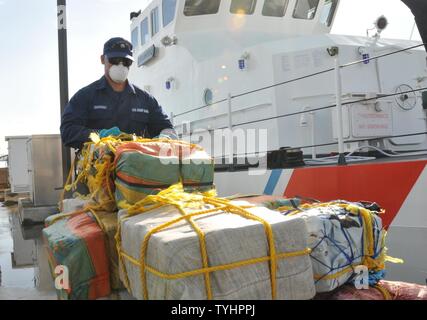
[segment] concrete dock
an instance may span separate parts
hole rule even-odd
[[[24,240],[18,223],[16,218],[17,212],[17,206],[9,207],[4,207],[0,202],[0,300],[57,300],[56,291],[53,288],[53,282],[48,277],[49,271],[45,264],[38,263],[36,251],[41,248],[41,243],[40,239],[32,240]]]

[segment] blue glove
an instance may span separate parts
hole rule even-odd
[[[374,272],[370,272],[369,277],[369,285],[372,286],[376,285],[377,283],[385,278],[386,274],[385,270],[380,270],[382,271]]]
[[[101,138],[105,138],[111,136],[118,136],[122,133],[118,127],[114,127],[109,129],[104,129],[99,132],[100,139]]]
[[[159,139],[163,139],[178,140],[178,136],[175,130],[173,129],[165,129],[156,137],[155,138]]]

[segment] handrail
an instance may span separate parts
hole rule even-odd
[[[371,141],[375,141],[379,139],[389,139],[406,137],[410,137],[423,135],[427,135],[427,131],[423,131],[425,132],[419,132],[408,134],[394,135],[390,136],[386,136],[379,138],[371,138],[352,140],[347,140],[343,142],[345,143],[353,143]],[[338,142],[329,142],[331,143],[326,143],[311,145],[299,146],[293,147],[290,149],[307,149],[315,147],[325,147],[329,146],[338,145]],[[261,154],[267,154],[278,150],[270,150],[266,151],[256,151],[248,153],[239,153],[233,155],[235,156],[253,156]]]
[[[329,109],[336,107],[336,104],[332,104],[327,106],[315,108],[311,108],[309,109],[305,108],[301,111],[271,117],[267,118],[260,119],[234,124],[233,123],[233,127],[235,127],[267,121],[294,116]],[[362,99],[342,102],[342,106],[360,103],[367,102],[375,100],[397,96],[404,94],[422,91],[427,90],[427,86],[426,87],[421,88],[390,94],[383,94],[380,96],[369,98]],[[220,130],[228,128],[228,126],[216,128],[216,130]]]
[[[276,87],[302,80],[323,74],[330,72],[335,70],[335,68],[330,68],[324,70],[306,75],[267,86],[261,87],[257,89],[248,91],[235,95],[231,95],[232,100],[236,98]],[[421,44],[405,48],[399,50],[365,59],[359,60],[352,62],[346,64],[340,65],[340,68],[344,68],[352,66],[357,64],[364,63],[368,60],[376,60],[388,56],[396,54],[410,50],[427,45],[427,44],[423,43]],[[197,107],[189,110],[178,114],[174,114],[174,118],[182,116],[205,108],[214,105],[228,101],[229,98],[225,98],[199,107]]]
[[[330,55],[335,57],[335,67],[275,84],[235,95],[229,94],[228,98],[215,103],[228,101],[228,111],[229,113],[228,126],[216,128],[207,131],[211,132],[215,130],[232,129],[236,127],[299,115],[303,115],[308,113],[312,114],[317,111],[321,111],[333,108],[339,108],[338,115],[341,110],[342,106],[381,100],[385,98],[400,96],[411,93],[427,90],[427,87],[420,88],[409,90],[402,92],[385,94],[383,93],[367,98],[342,102],[338,97],[342,97],[340,73],[341,69],[369,61],[375,60],[417,48],[425,45],[425,43],[409,47],[392,52],[371,57],[345,64],[340,65],[338,57],[339,50],[331,51]],[[302,111],[260,119],[233,124],[231,118],[232,111],[231,103],[233,99],[271,88],[323,74],[331,71],[335,71],[336,89],[336,103],[318,108],[302,108]],[[344,151],[344,143],[363,142],[381,139],[388,139],[400,137],[405,137],[426,134],[424,132],[385,137],[368,138],[357,140],[351,140],[345,141],[342,132],[338,134],[338,142],[323,144],[315,144],[313,139],[311,146],[304,146],[298,147],[299,149],[310,148],[314,150],[318,147],[327,146],[338,145],[339,149],[338,163],[343,165],[346,164],[346,157]],[[205,107],[201,107],[176,115],[178,116],[202,109]],[[340,125],[342,122],[342,116],[337,120]],[[192,135],[195,131],[191,131],[185,135]],[[234,153],[233,156],[239,156]],[[264,154],[266,152],[259,152]],[[182,133],[180,136],[184,136]]]

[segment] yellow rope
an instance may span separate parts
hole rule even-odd
[[[245,266],[261,263],[267,262],[271,261],[271,256],[266,257],[254,258],[224,265],[217,266],[199,269],[181,273],[174,274],[170,274],[164,273],[152,267],[145,265],[145,270],[161,278],[168,280],[175,280],[214,272],[219,271],[229,270]],[[299,251],[288,253],[282,253],[276,255],[276,259],[284,259],[308,255],[312,252],[310,248],[306,248],[306,249]],[[141,262],[135,258],[129,255],[124,252],[121,252],[121,256],[137,267],[141,267]]]
[[[63,206],[63,201],[65,197],[65,191],[69,191],[77,188],[77,183],[81,181],[86,182],[91,192],[91,199],[99,203],[95,206],[89,205],[80,210],[55,217],[50,223],[53,224],[60,220],[82,214],[90,211],[96,220],[99,226],[103,229],[103,225],[97,215],[96,211],[108,209],[106,206],[115,204],[115,198],[109,180],[110,175],[114,170],[111,156],[105,154],[94,161],[95,151],[100,149],[104,146],[115,155],[117,152],[117,146],[127,142],[149,143],[151,142],[155,143],[160,142],[169,143],[174,147],[179,146],[179,152],[182,152],[182,147],[188,147],[192,149],[205,150],[197,145],[188,143],[184,141],[174,141],[167,139],[148,139],[134,136],[134,135],[123,134],[118,137],[111,137],[101,138],[96,134],[91,134],[91,138],[92,142],[85,143],[82,153],[82,158],[79,162],[79,166],[81,167],[81,171],[73,183],[71,183],[72,175],[72,169],[71,169],[61,198],[60,207],[62,212]],[[208,266],[207,252],[205,244],[204,235],[198,227],[191,221],[191,217],[187,217],[189,222],[199,235],[200,239],[200,243],[203,253],[203,262],[204,268]],[[129,280],[123,260],[120,254],[121,243],[120,234],[120,223],[115,237],[117,244],[117,248],[119,255],[119,262],[125,272],[125,285],[130,292]],[[210,287],[209,273],[206,276],[206,284],[209,289]],[[92,177],[91,170],[96,169],[96,175]],[[160,206],[154,205],[147,209],[152,210]],[[108,199],[103,195],[105,188],[107,193]],[[185,212],[180,209],[181,214],[185,216]],[[211,297],[211,292],[207,294]],[[104,189],[104,183],[106,184]]]
[[[212,292],[210,274],[216,270],[224,270],[250,264],[268,261],[270,265],[271,291],[272,298],[276,299],[276,286],[277,260],[289,257],[310,254],[309,249],[292,253],[276,254],[275,242],[272,227],[267,221],[251,213],[241,206],[236,206],[225,200],[213,198],[214,192],[196,195],[183,193],[181,184],[180,189],[173,187],[155,196],[149,196],[132,207],[128,207],[128,215],[123,217],[123,221],[135,215],[141,214],[166,205],[173,205],[181,215],[181,217],[161,225],[149,231],[145,236],[141,246],[139,262],[122,251],[121,230],[121,223],[118,224],[116,238],[119,261],[125,276],[125,286],[131,293],[131,288],[124,258],[134,264],[139,264],[144,299],[149,298],[145,274],[147,270],[160,276],[162,273],[146,265],[145,258],[151,236],[181,221],[186,221],[196,233],[199,240],[202,268],[185,274],[189,276],[203,274],[205,282],[206,292],[208,299],[212,299]],[[207,253],[205,234],[193,220],[194,217],[223,211],[238,215],[261,223],[264,227],[269,247],[269,257],[252,259],[224,266],[210,267]],[[156,142],[170,143],[180,155],[184,152],[183,148],[204,149],[199,146],[182,141],[172,141],[168,139],[148,139],[127,135],[123,135],[115,138],[109,137],[100,139],[98,135],[91,135],[93,142],[85,144],[81,165],[82,171],[72,185],[67,184],[67,188],[75,188],[78,181],[86,180],[91,191],[92,199],[99,200],[97,206],[90,205],[81,210],[54,218],[52,223],[65,218],[90,211],[101,228],[104,228],[96,212],[114,201],[114,196],[110,187],[109,177],[113,169],[111,156],[105,155],[94,161],[95,149],[104,146],[115,155],[117,151],[117,147],[122,144],[124,140],[143,143]],[[212,205],[213,209],[201,210],[200,209],[208,204]],[[191,213],[185,212],[187,208],[199,210]],[[94,167],[97,175],[90,174]],[[168,277],[175,277],[180,275],[162,275]],[[108,199],[104,197],[106,188]],[[105,189],[103,184],[106,183]]]
[[[217,204],[228,204],[227,208],[230,212],[241,215],[245,218],[254,220],[260,222],[264,227],[266,233],[270,251],[270,263],[271,281],[272,299],[274,300],[276,297],[276,275],[277,269],[276,252],[273,231],[271,226],[268,222],[261,218],[252,214],[249,212],[237,206],[231,204],[225,200],[215,199],[209,198],[205,198],[206,203],[213,204],[213,205]]]
[[[51,220],[50,221],[50,225],[52,225],[57,222],[64,219],[73,217],[80,214],[84,214],[89,211],[98,211],[102,210],[102,207],[98,205],[99,206],[91,205],[93,204],[88,204],[82,209],[78,210],[68,213],[63,214],[59,214],[56,216]]]
[[[74,159],[72,163],[71,167],[69,171],[65,185],[61,193],[60,198],[60,200],[59,207],[61,213],[63,210],[63,202],[65,198],[66,186],[70,184],[72,177],[73,171],[76,161],[76,159]]]
[[[143,266],[145,270],[163,279],[170,280],[174,280],[191,277],[214,272],[234,269],[242,267],[259,263],[267,262],[271,261],[271,257],[269,256],[267,257],[255,258],[218,266],[205,268],[174,274],[167,274],[147,265]],[[277,254],[275,257],[277,259],[286,259],[298,257],[308,255],[311,253],[311,249],[307,248],[306,249],[299,251],[294,252]],[[122,251],[121,256],[137,267],[141,267],[141,261],[133,257]]]
[[[192,217],[188,217],[185,211],[178,205],[176,206],[179,211],[186,219],[190,224],[192,227],[196,232],[199,238],[199,242],[201,251],[202,261],[203,268],[208,268],[208,260],[206,244],[205,235],[201,229],[196,225],[192,219]],[[210,274],[206,273],[205,275],[204,273],[205,282],[205,286],[207,290],[207,296],[209,300],[212,300],[212,295],[210,278]]]
[[[131,288],[129,279],[127,271],[125,264],[123,260],[122,252],[121,239],[121,224],[118,220],[117,232],[115,236],[116,244],[116,248],[118,255],[119,261],[119,265],[124,274],[124,283],[125,287],[130,294],[132,295],[132,288]]]
[[[384,287],[379,284],[378,284],[374,286],[374,288],[381,292],[385,300],[393,300],[391,295],[389,291]]]
[[[71,170],[63,193],[77,188],[78,182],[85,182],[88,186],[90,190],[92,199],[103,207],[106,211],[110,211],[112,208],[106,205],[113,205],[113,201],[115,197],[111,187],[109,179],[111,174],[115,169],[113,165],[113,161],[111,155],[105,154],[94,161],[95,151],[103,152],[101,148],[105,147],[104,153],[108,150],[115,155],[119,146],[129,142],[144,143],[167,143],[180,150],[176,152],[182,152],[183,148],[187,148],[201,150],[205,150],[201,147],[184,141],[177,141],[166,139],[150,139],[128,134],[122,134],[117,137],[111,137],[101,138],[96,133],[92,133],[90,137],[92,141],[85,143],[82,152],[82,159],[78,162],[81,167],[81,171],[73,183],[70,184],[72,174]],[[96,175],[94,177],[91,171],[94,167],[96,171]],[[60,205],[62,207],[62,200]]]
[[[215,209],[207,210],[193,214],[187,215],[184,212],[183,216],[161,225],[149,231],[146,235],[142,243],[140,253],[140,273],[141,281],[143,285],[143,295],[145,300],[148,300],[148,291],[146,283],[145,272],[145,257],[150,239],[152,235],[165,229],[185,219],[189,222],[198,235],[201,248],[201,252],[203,265],[207,269],[207,257],[204,234],[200,229],[196,227],[194,223],[190,220],[193,216],[197,215],[201,215],[205,214],[212,213],[219,210],[216,207]],[[205,277],[205,281],[207,292],[208,299],[212,299],[211,291],[210,286],[209,276],[208,273]],[[182,212],[179,207],[179,203],[174,205]]]
[[[296,253],[276,254],[273,232],[270,224],[264,220],[252,214],[245,209],[253,206],[242,207],[231,204],[229,200],[214,198],[212,192],[203,196],[183,193],[174,186],[154,196],[149,196],[133,206],[125,205],[129,213],[123,217],[122,222],[134,216],[168,205],[175,206],[182,216],[157,227],[150,231],[145,237],[142,243],[139,261],[122,251],[121,244],[121,223],[119,223],[115,237],[120,264],[125,276],[125,286],[131,294],[131,289],[129,278],[123,258],[140,267],[140,272],[144,298],[148,300],[148,291],[145,274],[146,271],[166,279],[176,279],[203,274],[205,282],[206,292],[208,299],[212,299],[212,292],[210,280],[210,273],[221,270],[225,270],[266,261],[270,261],[270,271],[272,298],[276,299],[276,282],[277,260],[294,256],[310,254],[311,250],[307,249]],[[204,232],[192,221],[193,217],[222,211],[236,214],[246,218],[260,222],[264,227],[270,251],[268,257],[251,259],[223,266],[209,267],[205,236]],[[145,264],[145,258],[149,242],[152,235],[184,220],[187,221],[195,231],[199,239],[202,263],[201,269],[173,275],[163,273]],[[88,182],[92,187],[92,199],[96,197],[104,189],[102,184],[106,182],[108,200],[104,199],[97,206],[89,205],[81,210],[59,216],[52,220],[51,225],[57,221],[90,211],[99,225],[103,230],[103,226],[95,210],[103,210],[107,204],[114,202],[114,195],[111,189],[109,177],[113,169],[111,156],[104,156],[94,162],[94,147],[106,146],[112,153],[116,154],[117,150],[116,146],[124,142],[120,139],[108,137],[96,141],[96,143],[87,143],[82,153],[83,158],[81,161],[82,171],[76,179],[74,183],[70,185],[72,171],[71,169],[61,199],[66,191],[76,187],[79,181],[90,178]],[[363,264],[371,270],[384,270],[384,261],[401,262],[401,260],[388,257],[383,253],[378,259],[373,259],[374,251],[374,238],[372,220],[372,212],[364,208],[337,202],[317,204],[304,204],[300,206],[302,210],[317,207],[326,207],[334,205],[344,208],[351,213],[362,217],[364,232]],[[351,271],[354,266],[350,266],[335,274],[326,276],[314,275],[315,280],[328,280],[337,278]],[[199,211],[187,214],[183,208],[194,208],[198,204],[208,204],[215,207],[212,209]],[[167,142],[172,144],[170,140],[160,139],[146,139],[133,136],[132,141],[141,143],[154,142]],[[174,141],[174,145],[184,146],[203,149],[196,145],[180,141]],[[91,179],[90,171],[95,166],[97,174]],[[290,215],[299,214],[300,210],[294,210]],[[129,139],[129,135],[124,135],[122,139]],[[289,207],[282,207],[277,210],[289,209]]]
[[[105,235],[106,233],[106,231],[104,225],[96,212],[93,208],[89,208],[90,213],[91,212],[95,219],[97,223],[103,232]]]
[[[354,205],[348,205],[344,206],[340,205],[352,214],[362,216],[363,226],[364,231],[363,234],[364,240],[363,257],[362,264],[368,267],[369,270],[379,271],[380,270],[385,270],[384,261],[380,261],[379,259],[374,259],[375,252],[374,247],[375,243],[374,236],[373,219],[371,211]]]

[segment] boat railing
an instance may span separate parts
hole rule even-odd
[[[343,94],[342,87],[341,71],[346,68],[360,64],[378,60],[385,57],[409,51],[427,45],[423,43],[400,49],[395,51],[370,57],[344,64],[340,64],[339,59],[339,47],[333,47],[328,49],[329,54],[336,59],[334,68],[327,69],[281,82],[267,86],[233,95],[231,94],[226,98],[176,114],[170,114],[174,123],[177,118],[224,102],[228,102],[228,125],[224,127],[217,127],[208,131],[230,129],[230,131],[237,127],[289,117],[300,115],[311,114],[315,112],[335,108],[337,112],[337,122],[338,128],[337,137],[337,141],[326,143],[291,147],[294,149],[304,149],[311,148],[313,151],[313,160],[315,164],[323,161],[320,159],[315,159],[315,148],[338,145],[338,155],[336,159],[339,164],[344,164],[348,161],[353,159],[344,153],[344,144],[349,143],[365,142],[378,140],[380,138],[368,138],[344,140],[343,125],[342,107],[362,103],[377,101],[383,99],[406,95],[412,93],[426,91],[427,87],[411,88],[410,90],[384,94],[379,94],[372,97],[366,97],[362,99],[350,99],[350,101],[342,101]],[[321,75],[330,72],[335,72],[335,81],[336,79],[335,92],[336,99],[335,103],[320,107],[315,108],[304,107],[300,111],[249,121],[237,123],[233,123],[233,118],[232,101],[237,98],[303,80]],[[380,139],[388,139],[426,135],[427,131],[417,132],[397,135],[383,136]],[[418,152],[405,153],[405,155],[418,155],[419,151]],[[248,154],[235,154],[232,156],[248,156]],[[191,135],[194,133],[190,130],[186,135]],[[366,146],[359,149],[370,148],[370,146]],[[251,155],[256,156],[257,152],[251,153]],[[263,151],[264,154],[272,151]],[[387,154],[390,156],[395,156],[395,154]],[[327,163],[331,163],[329,157]],[[351,154],[359,150],[354,150]],[[358,157],[356,160],[361,161]],[[191,129],[191,122],[189,124]]]

